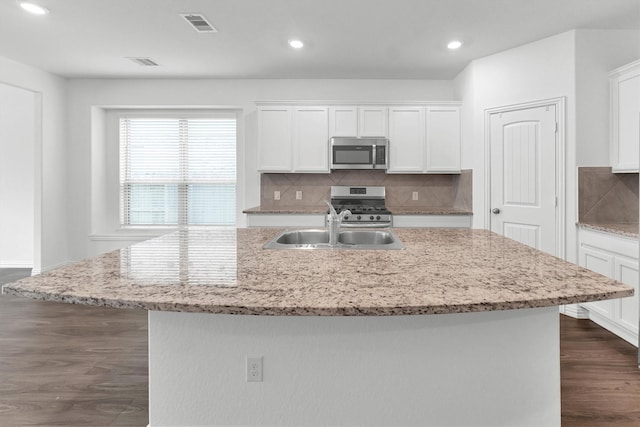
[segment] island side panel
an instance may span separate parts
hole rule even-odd
[[[422,316],[337,317],[284,317],[223,315],[168,312],[149,312],[150,426],[221,425],[337,426],[341,425],[438,426],[471,425],[560,426],[559,318],[557,306],[536,309]],[[245,382],[246,356],[263,356],[263,382]]]

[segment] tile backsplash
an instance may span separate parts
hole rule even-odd
[[[269,208],[302,206],[307,207],[324,206],[323,200],[330,200],[330,186],[338,185],[386,186],[386,205],[393,207],[442,207],[472,210],[472,170],[463,170],[461,174],[387,174],[383,171],[350,171],[336,171],[327,174],[263,173],[261,177],[261,208]],[[274,191],[280,191],[280,200],[274,200]],[[302,191],[302,200],[296,200],[296,191]],[[418,192],[418,200],[412,200],[413,192]]]
[[[638,173],[612,173],[611,167],[579,167],[578,172],[579,202],[579,219],[580,223],[603,224],[628,223],[638,223],[639,213],[639,178]]]

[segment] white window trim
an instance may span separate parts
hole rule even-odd
[[[242,110],[236,107],[186,108],[165,107],[151,108],[147,107],[97,106],[92,109],[93,120],[92,139],[92,175],[91,232],[88,237],[90,241],[113,240],[141,240],[162,235],[177,230],[177,226],[139,225],[120,225],[119,163],[119,118],[135,117],[209,118],[213,117],[236,118],[236,157],[237,161],[236,180],[237,191],[236,196],[236,224],[243,194],[241,174],[243,133],[242,128]]]

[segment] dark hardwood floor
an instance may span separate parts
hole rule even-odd
[[[146,426],[148,422],[147,312],[139,310],[123,310],[38,301],[5,295],[0,295],[0,426]],[[0,283],[9,281],[6,273],[0,276]]]
[[[0,426],[144,426],[148,425],[147,316],[146,311],[113,309],[36,301],[2,294],[0,298]],[[577,320],[560,315],[561,341],[562,425],[566,427],[613,426],[640,426],[640,371],[637,366],[637,349],[624,341],[587,320]],[[8,282],[7,275],[0,271],[0,284]]]
[[[625,341],[588,320],[579,320],[561,315],[561,369],[562,425],[586,427],[593,426],[640,426],[640,369],[638,369],[638,349]]]

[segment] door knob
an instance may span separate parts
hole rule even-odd
[[[492,211],[493,214],[498,214],[502,211],[498,208],[493,208]]]

